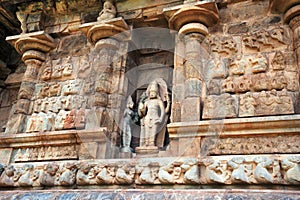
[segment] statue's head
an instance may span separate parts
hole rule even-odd
[[[149,98],[152,99],[157,97],[158,93],[158,83],[156,81],[152,81],[154,82],[150,83],[149,88]]]
[[[131,96],[128,96],[127,103],[127,108],[128,108],[132,109],[134,105],[134,103]]]
[[[103,7],[105,9],[112,9],[110,8],[114,7],[113,2],[109,0],[108,0],[104,2]]]

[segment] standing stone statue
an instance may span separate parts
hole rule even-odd
[[[116,7],[113,5],[112,1],[106,0],[103,5],[103,9],[102,10],[99,14],[98,19],[97,17],[97,21],[100,21],[107,20],[115,18],[115,17],[117,13]]]
[[[131,148],[130,147],[132,133],[131,132],[131,127],[132,119],[134,115],[134,111],[132,110],[134,105],[133,101],[131,96],[129,96],[127,100],[127,106],[125,110],[124,109],[123,119],[124,117],[123,126],[122,142],[123,146],[121,150],[123,152],[132,152]]]
[[[157,79],[150,83],[147,89],[147,94],[148,98],[144,101],[140,101],[138,110],[141,121],[140,147],[147,146],[158,146],[157,143],[163,144],[163,142],[157,140],[158,136],[162,141],[165,137],[159,137],[159,135],[165,127],[166,123],[166,114],[168,111],[170,106],[170,102],[168,97],[167,86],[163,79]],[[165,108],[164,104],[164,100],[168,101],[166,108]]]

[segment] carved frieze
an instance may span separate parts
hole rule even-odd
[[[210,138],[204,138],[201,142],[201,147],[208,142],[213,145],[208,146],[208,155],[219,155],[250,154],[285,153],[298,153],[300,152],[299,148],[300,146],[299,142],[300,136],[296,135],[286,135],[284,136],[274,136],[268,137],[264,136],[250,137],[249,136],[245,137],[241,137],[235,138],[236,137],[224,138],[220,138],[220,137],[212,139]],[[211,139],[214,142],[210,142]],[[251,108],[248,109],[251,110]]]
[[[55,113],[47,113],[42,112],[38,113],[34,113],[29,117],[28,117],[26,129],[26,132],[42,132],[54,130],[54,123],[56,115]]]
[[[247,36],[243,37],[243,45],[246,53],[263,52],[270,51],[274,49],[281,49],[285,48],[289,45],[291,44],[291,39],[292,41],[290,30],[286,27],[285,26],[281,27],[277,27],[271,27],[263,29],[258,30],[250,33]]]
[[[76,159],[78,158],[76,146],[72,145],[67,145],[69,146],[53,146],[37,147],[33,147],[16,149],[17,154],[13,157],[15,162],[34,161],[58,160],[69,159]]]
[[[265,155],[211,156],[199,159],[191,158],[164,158],[115,161],[107,161],[101,160],[97,161],[53,162],[45,163],[23,164],[4,166],[4,170],[0,172],[0,185],[3,187],[18,187],[47,186],[64,186],[68,187],[78,185],[78,186],[91,185],[121,185],[128,184],[147,185],[184,184],[188,185],[193,184],[234,184],[238,183],[253,184],[273,184],[300,185],[300,180],[299,163],[300,159],[299,154],[274,156]],[[39,157],[38,150],[32,154]]]
[[[240,44],[239,37],[224,37],[216,36],[212,36],[208,38],[208,42],[210,46],[211,51],[213,54],[217,54],[228,57],[229,56],[231,56],[240,53],[241,49]]]
[[[239,117],[252,116],[274,115],[287,114],[293,114],[294,112],[294,108],[292,96],[284,89],[282,91],[278,91],[274,90],[270,91],[264,91],[257,93],[251,93],[249,92],[240,96],[239,113]]]

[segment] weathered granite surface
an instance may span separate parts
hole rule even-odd
[[[296,200],[300,198],[299,193],[295,191],[278,190],[276,191],[271,190],[243,189],[196,189],[198,190],[192,189],[189,190],[181,189],[176,190],[166,189],[116,189],[94,190],[93,189],[89,190],[64,190],[66,191],[58,190],[53,191],[51,190],[46,190],[42,192],[31,191],[12,191],[0,192],[0,198],[7,199],[41,199],[39,200],[48,199],[55,199],[59,200],[68,199],[105,199],[109,200],[113,199],[117,200],[130,199],[141,199],[145,200],[156,199],[168,199],[172,200],[179,199],[187,200],[192,199],[207,200],[218,199],[231,200],[229,199],[250,200],[277,199],[283,199]]]

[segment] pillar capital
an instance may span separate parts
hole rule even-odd
[[[164,13],[169,23],[169,28],[180,32],[181,33],[185,34],[194,32],[198,32],[206,36],[208,33],[207,27],[213,26],[218,22],[219,18],[218,10],[215,2],[197,2],[192,4],[186,4],[169,8],[164,9]]]
[[[284,13],[288,11],[288,10],[294,6],[298,5],[300,4],[300,0],[270,0],[270,9],[272,13]]]
[[[99,22],[93,22],[84,24],[80,26],[80,30],[84,32],[87,35],[89,42],[95,45],[99,40],[109,38],[113,38],[117,40],[117,41],[121,41],[125,40],[130,37],[129,36],[129,28],[125,21],[124,22],[123,18],[119,17],[120,18],[116,18]]]
[[[45,53],[49,52],[50,50],[55,48],[56,46],[54,39],[49,35],[43,31],[38,31],[40,32],[36,32],[27,34],[22,34],[20,35],[7,37],[6,40],[15,47],[15,49],[23,56],[22,58],[24,62],[27,59],[35,59],[43,61],[45,60]]]

